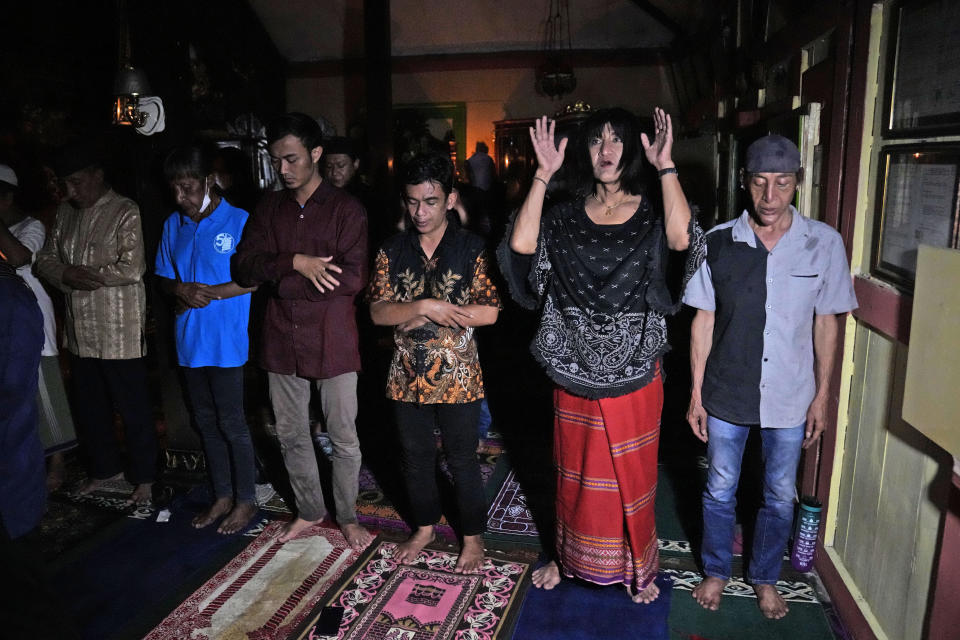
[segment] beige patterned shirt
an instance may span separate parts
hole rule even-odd
[[[133,201],[108,190],[91,208],[78,210],[66,203],[60,205],[53,231],[48,236],[45,246],[37,255],[35,268],[38,274],[65,293],[66,328],[65,347],[76,356],[106,359],[129,359],[144,356],[145,292],[142,278],[146,268],[139,208]],[[64,269],[74,265],[94,268],[107,281],[107,285],[91,291],[73,289],[62,282]]]

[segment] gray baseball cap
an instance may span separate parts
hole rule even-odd
[[[801,158],[799,150],[793,142],[780,135],[770,134],[755,141],[747,148],[745,170],[749,173],[795,173],[799,171],[801,166]]]
[[[4,164],[0,164],[0,181],[4,182],[12,186],[18,186],[18,179],[16,174],[10,166]]]

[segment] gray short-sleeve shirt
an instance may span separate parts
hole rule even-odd
[[[737,219],[714,227],[706,236],[707,257],[687,286],[683,299],[684,304],[715,313],[713,344],[706,366],[701,394],[704,407],[712,415],[732,423],[775,428],[795,427],[805,422],[806,412],[815,394],[813,339],[813,316],[845,313],[858,307],[840,234],[826,224],[803,217],[791,206],[792,225],[771,251],[767,251],[753,231],[746,211]]]

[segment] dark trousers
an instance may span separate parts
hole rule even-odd
[[[393,402],[401,449],[401,462],[406,488],[416,526],[435,525],[441,518],[441,507],[436,475],[437,450],[434,429],[439,424],[443,448],[454,482],[456,499],[462,522],[463,535],[477,535],[485,532],[487,508],[476,450],[478,443],[477,430],[480,408],[480,401],[470,403],[421,405],[407,402]]]
[[[209,474],[216,498],[234,498],[238,502],[254,503],[255,499],[255,468],[253,444],[246,420],[243,403],[243,367],[211,367],[183,368],[184,375],[194,420],[202,436]]]
[[[9,266],[2,264],[4,271],[0,271],[0,520],[11,537],[17,537],[36,527],[45,511],[46,493],[43,451],[38,434],[37,407],[38,371],[43,340],[43,318],[32,291],[18,278],[8,275]],[[0,638],[5,630],[0,626]]]
[[[82,446],[88,473],[91,478],[105,479],[125,470],[127,479],[132,485],[153,482],[156,477],[158,452],[156,432],[152,418],[151,404],[148,391],[144,358],[117,360],[73,357],[71,359],[75,417],[79,441]],[[114,408],[120,414],[125,430],[126,465],[124,465],[120,447],[114,433]]]

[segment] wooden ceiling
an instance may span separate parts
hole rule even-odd
[[[544,23],[548,13],[549,0],[528,0],[517,2],[498,0],[471,0],[467,2],[451,2],[447,0],[390,0],[392,54],[396,57],[493,52],[530,52],[542,48]],[[566,0],[569,7],[571,49],[585,51],[629,49],[664,50],[699,29],[723,3],[719,0]],[[356,59],[363,56],[363,0],[248,0],[282,57],[291,63]]]

